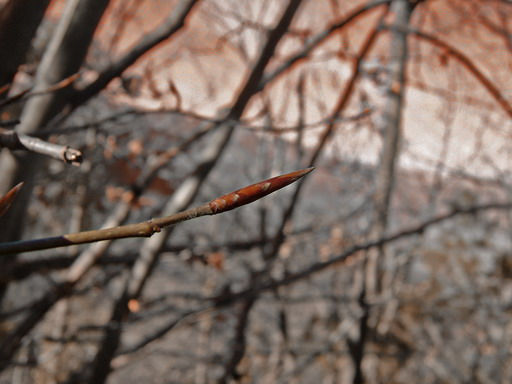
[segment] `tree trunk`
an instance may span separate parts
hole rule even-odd
[[[77,72],[80,68],[85,58],[95,30],[110,0],[69,0],[42,58],[36,74],[35,89],[44,89]],[[21,192],[7,213],[0,218],[0,242],[18,240],[22,234],[23,222],[29,202],[35,176],[42,162],[33,155],[27,154],[17,157],[5,150],[0,154],[0,169],[8,169],[0,174],[0,186],[8,189],[21,180],[25,182]],[[59,110],[65,101],[66,89],[61,90],[29,99],[22,112],[21,123],[17,128],[19,132],[30,134],[35,132],[52,118]],[[0,284],[0,301],[3,296],[6,286]]]
[[[49,4],[50,0],[9,0],[0,11],[0,56],[2,59],[0,62],[0,88],[12,82],[18,68],[24,61],[31,44],[33,38]]]

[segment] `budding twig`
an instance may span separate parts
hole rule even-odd
[[[110,228],[88,231],[59,236],[25,241],[9,242],[0,244],[0,254],[6,254],[32,251],[73,245],[100,241],[134,237],[149,237],[155,233],[160,232],[161,228],[206,215],[213,215],[228,211],[250,203],[286,186],[311,172],[314,168],[312,167],[271,178],[243,188],[220,197],[198,207],[194,208],[165,217],[152,219],[143,222]]]

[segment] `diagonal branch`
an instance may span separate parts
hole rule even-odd
[[[244,290],[233,293],[223,293],[220,295],[209,298],[211,305],[202,306],[193,310],[189,311],[184,315],[187,319],[207,311],[214,308],[221,309],[242,300],[246,300],[260,295],[265,292],[275,290],[280,287],[288,286],[308,278],[331,267],[341,264],[365,251],[411,237],[423,234],[429,228],[447,221],[461,215],[474,215],[480,212],[496,210],[512,210],[512,202],[502,202],[477,205],[464,208],[456,208],[448,212],[426,220],[418,224],[397,231],[389,235],[362,243],[356,244],[347,249],[338,255],[332,257],[325,261],[315,263],[304,269],[289,274],[283,278],[278,280],[270,280],[250,287]],[[164,335],[178,325],[178,321],[174,320],[169,324],[166,324],[162,327],[155,329],[152,334],[142,341],[119,352],[122,355],[136,352]]]
[[[280,189],[310,173],[315,168],[308,168],[268,179],[240,189],[215,199],[208,203],[168,216],[154,219],[134,224],[69,234],[60,236],[26,241],[9,242],[0,244],[0,255],[12,253],[32,251],[81,244],[109,240],[133,237],[149,237],[165,227],[206,215],[214,215],[228,211],[250,203]]]
[[[273,81],[284,73],[289,69],[308,57],[315,48],[324,42],[335,33],[346,27],[364,14],[382,5],[388,5],[392,0],[378,0],[365,4],[355,9],[341,20],[331,25],[330,27],[314,36],[306,42],[302,50],[291,56],[284,62],[280,65],[272,72],[264,76],[259,85],[259,90],[263,89],[265,85]]]
[[[117,61],[101,72],[96,80],[83,89],[75,93],[71,98],[72,107],[75,108],[90,99],[107,86],[112,80],[120,75],[146,53],[162,42],[168,39],[184,27],[187,19],[194,7],[200,1],[196,0],[181,0],[166,21],[160,25],[150,33],[145,35],[132,49]]]
[[[271,31],[236,99],[229,111],[224,115],[225,121],[217,125],[216,132],[209,145],[203,153],[202,160],[192,175],[186,179],[165,207],[165,213],[171,214],[188,206],[196,196],[202,184],[224,151],[233,134],[235,126],[234,121],[241,117],[251,98],[256,92],[264,72],[275,51],[278,44],[286,33],[300,5],[303,0],[290,0],[276,25]],[[140,256],[131,270],[131,275],[126,284],[123,293],[116,302],[110,319],[111,323],[118,325],[115,329],[110,328],[106,331],[93,364],[91,382],[98,383],[104,382],[110,371],[111,361],[118,346],[122,329],[122,321],[127,311],[126,305],[129,299],[138,297],[158,259],[161,250],[171,233],[170,229],[165,231],[161,234],[145,241],[140,251]]]
[[[198,207],[173,215],[137,224],[73,234],[52,238],[0,244],[0,254],[47,248],[115,238],[123,237],[130,232],[132,236],[140,236],[142,232],[153,233],[163,227],[187,220],[206,215],[212,215],[226,212],[265,196],[301,178],[311,172],[314,168],[309,168],[265,180],[230,193]],[[72,289],[84,274],[82,264],[82,259],[78,259],[70,268],[65,280],[47,293],[35,304],[32,312],[9,334],[0,342],[0,371],[9,364],[10,359],[19,347],[22,339],[42,318],[53,305],[60,299],[70,294]],[[124,300],[119,300],[115,307],[113,316],[121,316],[124,312],[128,294],[126,291],[123,295]],[[114,343],[115,347],[113,351],[107,352],[110,360],[118,344]],[[98,247],[105,247],[106,242],[94,244]]]
[[[405,28],[404,32],[411,34],[436,46],[443,49],[448,54],[455,58],[459,62],[475,77],[490,94],[508,115],[512,118],[512,106],[503,95],[495,84],[477,67],[475,63],[460,50],[443,41],[437,37],[426,32],[411,28]],[[385,28],[397,28],[388,26]]]
[[[353,71],[352,75],[339,98],[326,128],[323,133],[321,138],[311,157],[310,164],[313,165],[321,154],[324,147],[335,130],[337,118],[345,107],[349,100],[359,75],[359,67],[361,62],[373,44],[379,32],[378,26],[387,14],[387,6],[386,6],[378,22],[377,26],[373,28],[365,40],[360,50],[358,57],[353,64]],[[265,252],[263,256],[267,263],[266,267],[254,277],[254,281],[251,281],[251,285],[257,285],[266,278],[267,271],[270,269],[280,250],[282,245],[285,240],[284,229],[291,220],[297,204],[304,183],[299,182],[288,204],[281,217],[279,226],[272,240],[271,247]],[[241,360],[245,352],[245,340],[244,335],[238,332],[240,327],[245,328],[251,307],[256,302],[257,296],[257,295],[245,301],[244,309],[240,314],[235,341],[235,346],[231,357],[227,364],[225,372],[221,382],[227,382],[228,378],[236,375],[237,365]]]
[[[512,210],[512,202],[495,203],[481,204],[463,208],[455,208],[448,212],[424,221],[416,225],[398,231],[392,234],[388,235],[363,243],[354,245],[340,254],[325,261],[314,263],[309,267],[300,271],[289,274],[281,280],[271,280],[256,286],[252,286],[242,291],[233,294],[223,295],[213,298],[217,307],[223,307],[266,291],[273,290],[279,287],[289,285],[304,279],[335,265],[345,262],[349,258],[357,256],[360,252],[369,250],[390,243],[416,235],[420,235],[433,226],[449,220],[460,215],[473,215],[480,212],[496,210]]]

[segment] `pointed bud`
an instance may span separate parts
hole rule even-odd
[[[9,191],[2,197],[0,197],[0,216],[1,216],[6,213],[9,208],[17,195],[21,189],[24,183],[22,181],[18,184]]]
[[[208,204],[213,214],[215,214],[228,211],[246,204],[250,203],[286,186],[295,181],[301,178],[312,171],[315,167],[312,167],[297,171],[271,178],[249,186],[245,187],[213,200]]]

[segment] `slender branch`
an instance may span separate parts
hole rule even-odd
[[[403,32],[409,33],[438,47],[444,50],[462,64],[484,87],[509,116],[512,117],[512,106],[502,94],[498,88],[483,72],[479,70],[475,63],[461,51],[447,43],[437,37],[426,32],[411,28],[407,28],[391,26],[386,26],[385,29],[399,29]]]
[[[325,146],[335,131],[337,118],[342,112],[350,99],[352,93],[360,74],[359,70],[361,61],[365,58],[370,49],[373,45],[379,33],[379,27],[388,13],[388,6],[386,6],[377,22],[377,24],[369,33],[362,45],[356,59],[353,63],[353,69],[351,78],[348,81],[338,99],[335,107],[329,119],[329,122],[311,156],[308,164],[313,167],[323,151]],[[284,229],[291,220],[293,216],[304,182],[299,182],[288,205],[283,214],[278,228],[272,242],[272,246],[265,255],[265,259],[270,260],[275,258],[279,251],[285,239]]]
[[[223,294],[209,298],[211,304],[186,312],[187,319],[205,312],[214,308],[219,309],[233,304],[239,301],[258,296],[267,291],[271,291],[283,286],[287,286],[310,277],[314,274],[325,270],[335,265],[340,264],[346,261],[350,258],[355,257],[362,251],[365,251],[416,235],[420,235],[431,227],[452,219],[460,215],[469,214],[476,214],[483,211],[496,210],[512,210],[512,202],[503,202],[478,205],[465,208],[457,208],[445,214],[440,215],[424,221],[416,225],[398,231],[390,235],[358,244],[354,245],[338,255],[322,262],[317,262],[306,268],[290,274],[279,280],[272,280],[256,285],[252,285],[248,288],[239,292]],[[120,355],[136,352],[159,338],[164,336],[169,331],[173,329],[179,324],[174,319],[172,322],[154,330],[147,338],[119,352]]]
[[[353,64],[353,73],[344,90],[340,96],[330,120],[328,126],[323,133],[319,143],[315,149],[311,158],[310,165],[314,164],[328,140],[335,130],[336,125],[335,120],[344,108],[349,99],[359,74],[359,66],[360,62],[369,50],[376,38],[379,32],[378,28],[374,26],[362,45],[360,53]],[[300,182],[297,186],[287,207],[284,211],[280,221],[279,226],[272,240],[272,246],[264,253],[263,258],[268,262],[263,271],[256,274],[251,285],[257,286],[267,277],[267,273],[273,264],[285,239],[284,229],[291,219],[299,198],[304,183]],[[239,317],[236,332],[235,342],[230,359],[226,362],[225,373],[219,383],[227,382],[229,378],[237,376],[237,366],[245,353],[245,336],[244,331],[247,324],[249,313],[256,300],[258,295],[257,294],[248,298],[245,303]],[[387,13],[387,6],[386,6],[377,25],[381,23]]]
[[[231,355],[225,363],[224,374],[217,382],[217,384],[225,384],[232,381],[232,379],[238,381],[240,378],[240,374],[238,371],[238,366],[243,357],[244,357],[247,343],[247,337],[246,333],[249,323],[250,312],[256,302],[256,297],[254,296],[248,298],[242,302],[237,318],[234,339],[232,343],[232,348]]]
[[[251,70],[228,112],[221,114],[225,121],[216,125],[216,132],[209,145],[202,154],[200,163],[193,174],[187,178],[166,205],[165,212],[171,214],[188,206],[193,200],[202,184],[219,159],[225,149],[233,134],[235,126],[234,121],[240,118],[253,95],[257,92],[258,85],[270,60],[274,55],[277,45],[286,33],[300,5],[303,0],[290,0],[276,26],[269,32],[267,40],[261,49],[256,60],[252,66]],[[127,314],[127,300],[138,297],[158,260],[161,249],[172,232],[170,228],[162,231],[161,235],[146,240],[140,250],[140,256],[131,270],[130,278],[127,282],[123,293],[116,301],[109,322],[119,325],[115,329],[109,328],[105,333],[93,363],[91,383],[103,383],[111,370],[111,361],[118,345],[123,328],[122,323],[123,314]]]
[[[273,81],[289,69],[308,57],[313,50],[334,34],[348,25],[367,12],[382,5],[388,5],[392,0],[376,0],[376,1],[362,5],[351,12],[341,20],[333,24],[325,30],[319,33],[307,41],[303,49],[290,57],[272,72],[263,77],[259,85],[259,90],[263,89],[265,85]]]
[[[23,150],[37,153],[78,166],[82,161],[82,152],[76,149],[61,145],[48,142],[35,137],[13,131],[0,128],[0,147],[4,147],[13,150]]]
[[[424,221],[414,226],[400,230],[390,235],[381,237],[364,243],[354,245],[340,254],[325,261],[312,264],[310,267],[294,273],[289,274],[281,280],[272,280],[257,286],[253,286],[240,292],[216,297],[212,298],[217,307],[222,307],[251,296],[258,295],[265,291],[273,290],[279,287],[289,285],[322,271],[334,265],[342,263],[351,257],[355,256],[361,252],[406,238],[412,236],[422,234],[429,228],[463,214],[475,214],[482,211],[497,210],[512,210],[512,202],[503,202],[499,203],[493,203],[476,205],[465,208],[455,208],[449,212]]]
[[[5,266],[0,271],[0,283],[6,283],[10,281],[18,281],[26,278],[33,274],[48,274],[52,272],[65,269],[71,266],[79,258],[65,254],[55,254],[47,257],[39,257],[33,260],[18,260],[13,265]],[[208,253],[218,251],[224,249],[228,251],[247,251],[252,249],[270,244],[271,239],[254,238],[255,239],[237,240],[226,242],[213,243],[208,245],[207,249],[202,250],[202,247],[193,251],[193,255],[190,260],[196,262],[205,262]],[[94,261],[100,265],[123,265],[132,266],[136,259],[138,254],[135,250],[130,252],[114,253],[109,253]],[[166,246],[162,250],[164,253],[169,252],[175,254],[187,249],[191,249],[190,243],[185,242]],[[293,237],[302,235],[313,230],[313,227],[305,227],[286,234],[287,239]],[[115,224],[109,226],[115,226]]]
[[[58,91],[65,88],[69,86],[74,82],[80,77],[80,73],[75,73],[59,81],[58,82],[43,89],[37,90],[27,89],[20,92],[4,100],[0,101],[0,109],[6,106],[17,102],[23,100],[36,96],[44,95]]]
[[[96,80],[82,90],[78,91],[72,96],[71,101],[73,109],[90,99],[107,86],[110,81],[119,76],[129,67],[147,52],[162,42],[168,39],[184,27],[187,19],[195,5],[200,2],[197,0],[182,0],[177,5],[167,20],[150,33],[145,35],[133,48],[117,61],[101,72]]]
[[[23,241],[11,242],[0,244],[0,254],[18,253],[65,246],[131,237],[149,237],[155,233],[160,232],[162,228],[202,216],[222,213],[252,202],[288,185],[311,172],[315,168],[308,168],[272,178],[263,181],[243,188],[220,197],[198,207],[189,209],[169,216],[154,219],[134,224],[69,234],[54,237]]]

